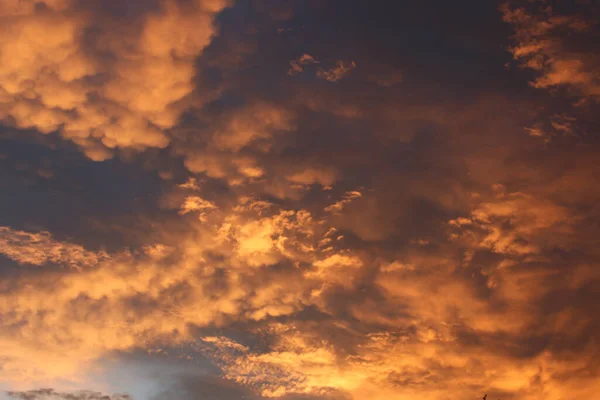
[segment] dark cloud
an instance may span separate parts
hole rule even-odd
[[[152,400],[161,400],[165,399],[180,400],[204,399],[209,400],[236,400],[240,399],[255,400],[262,400],[268,398],[257,395],[244,386],[232,383],[222,379],[206,377],[185,377],[168,389],[156,395]],[[277,397],[278,400],[344,400],[347,398],[342,394],[335,394],[319,396],[307,395],[296,395],[292,394],[281,397]]]
[[[7,395],[11,398],[25,400],[133,400],[130,396],[125,394],[105,395],[101,393],[84,391],[71,393],[58,392],[53,389],[40,389],[23,392],[7,392]]]

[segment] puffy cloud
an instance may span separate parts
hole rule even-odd
[[[79,245],[66,242],[57,241],[52,238],[51,234],[47,232],[31,233],[12,229],[9,227],[0,227],[0,253],[9,258],[21,264],[26,264],[40,266],[49,263],[54,263],[60,265],[64,265],[75,268],[86,268],[94,266],[101,262],[106,261],[110,258],[106,252],[102,251],[95,252],[89,251]]]
[[[202,352],[210,354],[218,360],[227,378],[255,388],[265,397],[277,397],[297,393],[311,394],[339,399],[368,397],[375,399],[409,399],[417,396],[429,399],[439,398],[449,391],[468,397],[475,387],[487,391],[490,387],[496,393],[508,393],[522,390],[523,399],[536,399],[540,392],[528,392],[531,380],[539,374],[539,367],[553,362],[545,357],[518,367],[510,365],[502,357],[488,354],[477,356],[465,349],[460,353],[456,352],[455,340],[427,327],[415,333],[407,331],[372,333],[366,336],[353,354],[342,357],[336,353],[332,343],[321,341],[296,327],[274,325],[269,328],[277,335],[277,341],[268,352],[255,352],[230,340],[219,337],[205,338],[207,344],[200,346]],[[454,381],[444,381],[450,375]],[[557,394],[547,391],[552,396]]]
[[[180,209],[180,214],[184,215],[193,212],[198,212],[200,221],[206,220],[206,215],[207,211],[216,209],[217,208],[213,203],[202,198],[198,196],[187,196],[185,200]]]
[[[198,350],[215,359],[228,379],[252,387],[265,397],[277,397],[297,393],[336,398],[410,399],[415,397],[439,399],[450,393],[466,397],[485,392],[501,397],[531,399],[543,398],[559,399],[571,396],[586,398],[598,390],[593,377],[597,372],[592,355],[595,351],[592,329],[596,326],[588,316],[595,306],[548,300],[560,293],[586,302],[587,284],[598,281],[598,275],[587,265],[595,264],[598,256],[587,244],[585,232],[577,233],[593,219],[588,209],[594,197],[556,199],[556,193],[579,193],[572,173],[529,187],[529,193],[511,191],[506,185],[496,184],[488,191],[472,195],[468,214],[452,219],[447,226],[451,240],[412,240],[404,255],[390,261],[378,261],[340,252],[315,261],[305,276],[320,283],[311,290],[311,302],[331,318],[314,324],[301,322],[271,325],[259,332],[272,334],[269,349],[246,346],[223,337],[208,337]],[[337,231],[331,228],[321,237],[319,246],[323,248],[333,241]],[[568,343],[591,353],[575,362]],[[572,263],[562,259],[582,252],[587,256]],[[577,370],[592,371],[590,376],[578,378]],[[557,334],[561,336],[560,343],[547,344]],[[375,292],[363,297],[360,293],[365,290]],[[337,330],[329,338],[326,330]]]
[[[294,114],[283,106],[264,102],[256,102],[223,114],[222,118],[212,123],[205,137],[200,138],[200,142],[192,146],[179,146],[178,152],[183,154],[185,158],[185,165],[189,171],[196,173],[205,173],[209,178],[224,179],[234,185],[250,180],[262,178],[264,174],[263,158],[270,152],[278,136],[291,132],[295,130]]]
[[[308,277],[315,278],[321,280],[326,284],[332,283],[348,287],[352,287],[353,284],[356,284],[356,279],[359,275],[355,272],[364,265],[362,260],[358,257],[352,254],[348,255],[338,253],[321,260],[314,262],[314,269],[310,271],[305,275]],[[315,292],[312,294],[317,294],[320,292]]]
[[[547,200],[541,200],[522,193],[512,193],[508,194],[500,193],[494,201],[480,203],[473,211],[471,219],[460,218],[450,221],[451,225],[468,228],[471,233],[478,228],[485,233],[477,239],[479,243],[477,245],[502,254],[524,255],[540,253],[543,249],[539,246],[558,246],[567,244],[562,236],[567,236],[574,233],[573,229],[578,221],[578,217],[572,215],[567,209]]]
[[[237,2],[237,9],[219,14],[220,36],[206,36],[224,2],[128,2],[127,9],[86,11],[95,4],[64,2],[4,2],[7,17],[75,21],[73,42],[67,23],[62,45],[82,55],[61,77],[69,83],[43,82],[50,88],[14,107],[14,114],[36,126],[60,127],[64,118],[76,118],[83,131],[125,112],[126,136],[116,129],[80,142],[101,159],[112,146],[134,149],[153,146],[154,133],[141,134],[145,124],[170,137],[170,149],[128,153],[94,171],[131,171],[141,166],[163,172],[149,194],[145,182],[130,182],[136,195],[126,202],[124,178],[111,185],[105,201],[143,220],[142,229],[128,217],[107,223],[98,217],[48,233],[3,228],[0,240],[6,263],[52,264],[46,268],[8,268],[0,286],[0,378],[13,386],[49,387],[48,378],[79,385],[114,358],[134,358],[144,352],[144,364],[165,360],[153,378],[182,374],[182,385],[156,394],[156,400],[207,397],[309,399],[415,399],[474,398],[488,392],[491,399],[592,399],[598,389],[598,241],[599,191],[591,184],[598,174],[595,135],[579,135],[579,118],[595,100],[576,79],[541,87],[567,86],[586,100],[571,109],[547,108],[548,123],[534,122],[548,95],[520,81],[521,73],[501,68],[510,55],[499,52],[509,39],[480,34],[483,24],[503,33],[495,4],[473,1],[468,15],[444,1],[435,17],[423,7],[368,7],[359,2],[309,2],[285,19],[271,16],[269,2]],[[57,178],[29,184],[23,210],[14,205],[5,225],[36,227],[40,217],[32,203],[53,211]],[[538,15],[530,1],[522,12],[536,23],[509,7],[508,17],[515,26],[538,29],[545,38],[577,27],[547,10]],[[352,80],[339,79],[353,64],[330,65],[322,58],[303,56],[289,64],[293,73],[316,72],[337,84],[286,75],[285,67],[297,54],[297,44],[312,37],[320,39],[308,47],[335,60],[351,57],[357,61]],[[103,253],[101,231],[136,236],[130,248]],[[392,44],[372,38],[400,25],[405,38]],[[311,22],[308,34],[301,22],[315,10],[327,17],[327,29]],[[23,181],[17,172],[0,181],[7,192]],[[203,390],[202,383],[215,381],[216,365],[222,374],[218,389]],[[576,48],[557,39],[542,52]],[[540,79],[555,68],[552,58],[535,72]],[[76,190],[83,193],[95,182],[81,178]],[[20,156],[9,147],[3,166]],[[476,11],[487,11],[494,19],[472,18]],[[522,49],[518,61],[538,57]],[[0,97],[12,105],[14,95],[3,91]],[[35,139],[54,145],[52,134]],[[56,158],[71,151],[55,146]],[[83,98],[94,105],[78,107]],[[259,3],[263,11],[247,12]],[[347,35],[347,25],[360,33]],[[209,376],[191,376],[198,369]],[[430,52],[431,38],[439,51]],[[447,35],[446,26],[459,27]]]
[[[165,148],[171,141],[166,131],[176,124],[185,107],[185,99],[194,91],[195,60],[215,35],[214,17],[229,4],[224,0],[197,1],[186,4],[170,0],[161,1],[159,10],[145,13],[134,25],[129,21],[87,11],[72,1],[40,1],[26,0],[17,2],[10,1],[0,4],[2,23],[0,47],[0,119],[22,129],[35,129],[44,133],[59,131],[62,136],[80,145],[88,157],[97,160],[108,159],[116,148]]]
[[[262,147],[260,143],[262,139],[269,139],[275,134],[280,131],[288,131],[294,128],[291,119],[290,113],[285,110],[275,105],[265,104],[255,104],[250,107],[242,109],[239,113],[229,116],[223,129],[216,131],[213,135],[213,142],[218,149],[223,150],[230,150],[234,152],[238,152],[245,147],[253,144],[257,144]]]
[[[77,273],[51,272],[13,278],[1,293],[2,332],[0,342],[3,359],[2,379],[34,381],[59,377],[76,377],[106,352],[123,351],[140,346],[180,343],[193,339],[193,328],[224,324],[232,320],[258,321],[292,314],[315,302],[314,291],[326,283],[333,287],[347,284],[334,277],[336,269],[350,268],[346,277],[361,263],[351,254],[335,256],[334,246],[323,252],[316,245],[326,233],[326,227],[316,223],[307,210],[286,210],[267,202],[241,196],[233,207],[220,207],[191,233],[169,238],[169,243],[148,245],[137,251],[126,251],[110,255],[93,253],[78,245],[53,241],[47,233],[36,234],[4,229],[6,239],[3,253],[18,261],[42,265],[49,262],[86,267]],[[30,357],[35,357],[37,363],[29,364]]]
[[[329,389],[325,383],[319,380],[327,380],[326,376],[335,362],[335,356],[331,350],[326,348],[310,348],[302,337],[297,337],[287,334],[288,327],[275,327],[280,335],[281,342],[274,346],[272,352],[264,354],[253,354],[248,348],[221,337],[212,337],[203,339],[209,346],[203,346],[203,351],[216,358],[223,368],[226,377],[235,381],[253,386],[265,397],[277,397],[292,393],[313,393],[324,394]],[[329,375],[333,380],[336,377]],[[276,379],[270,379],[271,375]]]

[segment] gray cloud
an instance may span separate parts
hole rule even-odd
[[[107,395],[97,392],[82,391],[69,393],[65,392],[58,392],[53,389],[38,389],[24,392],[17,392],[11,391],[6,394],[11,398],[25,400],[132,400],[131,396],[124,394]]]

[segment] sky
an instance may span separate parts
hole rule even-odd
[[[590,400],[600,392],[600,5],[595,0],[402,1],[317,0],[0,0],[0,400],[425,400],[476,399],[501,400]]]

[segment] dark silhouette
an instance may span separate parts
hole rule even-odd
[[[485,394],[483,398],[483,400],[487,400],[487,394]]]

